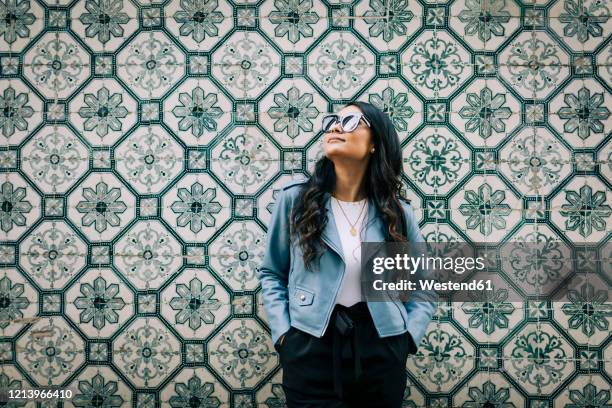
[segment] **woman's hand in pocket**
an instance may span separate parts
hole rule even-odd
[[[291,329],[291,326],[287,331],[280,336],[275,345],[275,347],[277,350],[278,351],[284,342],[285,338],[287,334]]]

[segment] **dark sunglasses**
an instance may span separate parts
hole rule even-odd
[[[356,129],[359,125],[361,118],[369,128],[370,127],[370,123],[366,117],[360,112],[352,112],[342,116],[335,114],[329,114],[325,115],[322,119],[322,129],[324,133],[329,133],[336,123],[340,123],[341,127],[343,133],[350,132]]]

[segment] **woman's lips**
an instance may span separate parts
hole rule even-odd
[[[328,143],[335,143],[344,142],[345,140],[341,138],[337,137],[333,137],[328,140]]]

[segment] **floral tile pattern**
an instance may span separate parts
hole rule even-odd
[[[321,154],[320,118],[354,97],[370,102],[388,113],[401,139],[405,188],[427,241],[528,242],[558,254],[563,242],[606,244],[612,237],[612,3],[601,0],[0,0],[0,259],[0,391],[57,386],[72,390],[74,397],[65,407],[285,407],[280,361],[270,339],[256,269],[262,260],[265,235],[280,188],[289,181],[307,175]],[[495,295],[489,302],[441,303],[417,353],[408,359],[404,407],[607,407],[612,405],[612,300],[602,288],[611,280],[591,259],[612,257],[609,244],[596,253],[575,253],[576,264],[592,273],[586,282],[559,266],[534,267],[528,252],[514,251],[512,259],[499,263],[505,275],[494,283]],[[510,300],[533,294],[536,286],[569,278],[576,287],[555,302]]]

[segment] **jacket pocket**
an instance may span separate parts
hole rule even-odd
[[[313,292],[303,288],[296,286],[294,291],[293,298],[295,303],[300,306],[304,306],[311,305],[313,302],[314,296]]]

